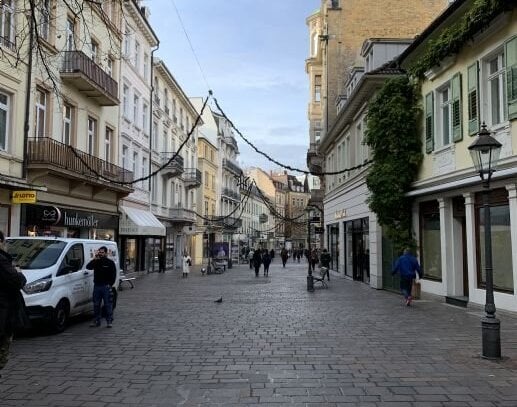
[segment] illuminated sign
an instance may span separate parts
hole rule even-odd
[[[35,203],[36,203],[37,199],[37,196],[36,191],[13,191],[12,194],[11,202],[14,204]]]

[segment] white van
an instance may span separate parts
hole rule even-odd
[[[27,282],[22,291],[28,309],[29,317],[33,320],[42,320],[56,332],[61,332],[65,329],[69,317],[93,312],[93,270],[87,270],[86,265],[93,258],[100,247],[105,246],[108,250],[108,257],[115,262],[117,270],[117,277],[114,287],[118,287],[120,277],[119,256],[117,244],[112,241],[50,237],[8,237],[5,242],[6,251],[13,257],[13,264],[26,276]],[[114,289],[114,306],[116,302],[116,293]]]

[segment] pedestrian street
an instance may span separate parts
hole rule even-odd
[[[89,320],[76,320],[60,335],[30,334],[13,342],[10,360],[0,379],[0,406],[112,407],[117,406],[303,406],[422,407],[445,406],[453,407],[517,406],[517,315],[500,312],[503,361],[495,362],[481,359],[481,309],[454,307],[430,298],[415,301],[411,307],[404,306],[400,294],[375,290],[331,272],[328,290],[317,287],[313,293],[306,291],[307,264],[289,262],[284,270],[275,257],[268,276],[256,277],[248,265],[236,266],[219,275],[202,275],[195,266],[187,279],[181,279],[181,272],[152,273],[136,280],[134,289],[120,291],[112,329],[89,327]],[[222,297],[222,303],[213,302]]]

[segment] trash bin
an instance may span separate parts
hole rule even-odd
[[[230,257],[228,260],[228,269],[231,269],[232,267],[232,260]]]

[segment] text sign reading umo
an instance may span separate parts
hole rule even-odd
[[[11,202],[14,204],[32,203],[36,203],[37,199],[37,195],[36,191],[13,191],[12,194]]]

